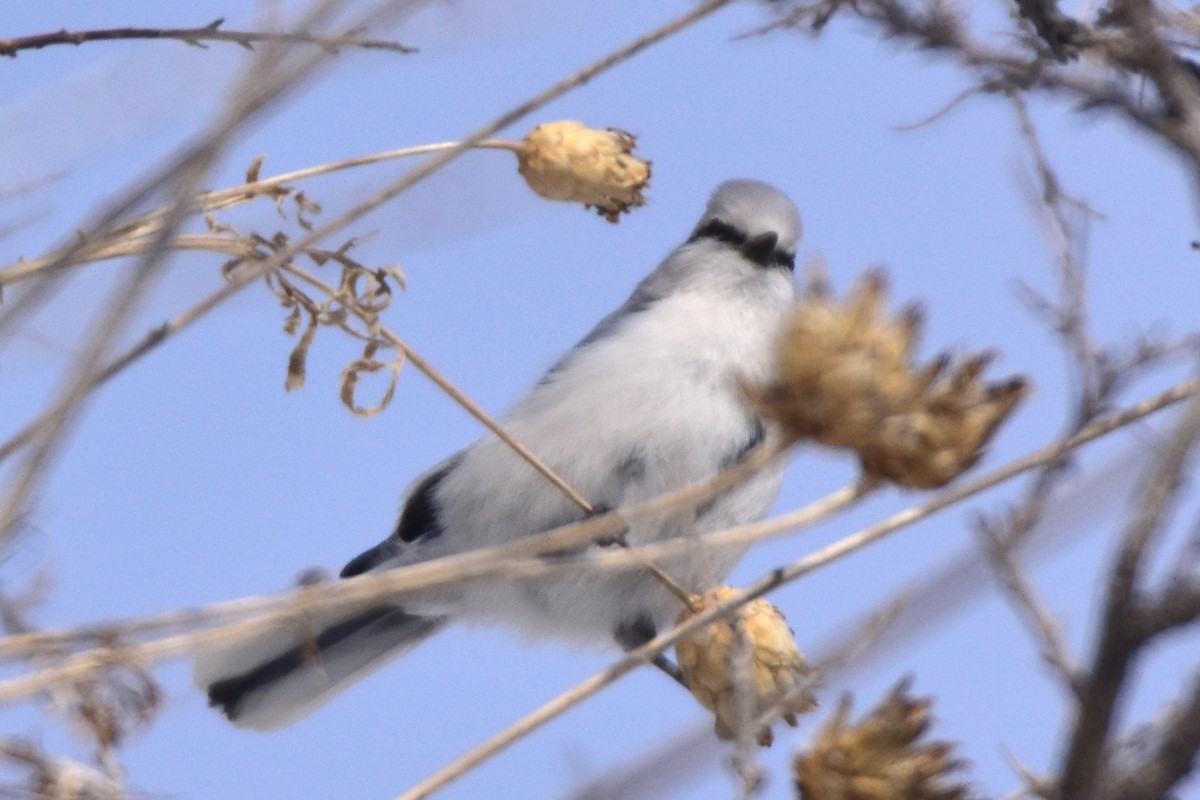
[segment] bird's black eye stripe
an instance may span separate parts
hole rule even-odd
[[[697,229],[688,242],[692,242],[702,238],[712,238],[735,247],[739,247],[745,244],[747,240],[746,235],[731,225],[718,218],[713,218]]]
[[[747,244],[748,238],[744,233],[728,223],[718,218],[713,218],[698,228],[687,242],[694,242],[703,238],[711,238],[736,248],[740,248]],[[790,270],[794,270],[795,255],[777,248],[772,254],[773,264]],[[764,267],[772,264],[763,264]]]

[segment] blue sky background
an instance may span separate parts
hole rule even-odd
[[[768,179],[794,198],[806,224],[800,260],[821,254],[840,288],[872,264],[889,268],[897,302],[920,298],[929,309],[925,350],[999,348],[994,374],[1027,373],[1038,389],[993,445],[986,468],[1047,442],[1065,425],[1071,384],[1055,337],[1015,297],[1018,281],[1053,292],[1051,256],[1027,199],[1033,173],[1010,106],[996,97],[972,99],[935,123],[907,133],[895,128],[928,116],[969,85],[964,74],[939,59],[878,38],[864,23],[836,17],[820,40],[792,32],[734,41],[769,18],[760,5],[738,4],[595,80],[505,133],[517,139],[536,123],[565,118],[632,131],[655,168],[647,205],[614,226],[578,208],[533,197],[506,152],[474,152],[350,230],[374,235],[355,251],[366,264],[401,263],[410,281],[386,322],[485,407],[498,414],[689,232],[714,185],[731,176]],[[47,569],[55,584],[35,621],[50,628],[284,590],[309,565],[334,569],[390,531],[401,491],[418,472],[481,435],[480,426],[413,369],[405,370],[393,407],[375,420],[355,419],[338,402],[338,374],[356,350],[331,331],[317,335],[303,391],[282,391],[291,340],[280,331],[284,313],[262,287],[252,287],[101,390],[87,408],[4,569],[10,585]],[[291,729],[267,735],[236,731],[208,709],[181,662],[161,668],[167,704],[153,728],[122,751],[131,786],[158,796],[190,798],[330,797],[387,798],[611,661],[612,655],[520,640],[501,630],[457,628],[444,633]],[[266,153],[265,175],[400,146],[458,138],[566,74],[687,8],[687,3],[497,1],[431,4],[389,35],[421,49],[420,55],[345,52],[315,81],[242,134],[205,184],[235,185],[255,155]],[[200,130],[249,56],[236,46],[117,41],[23,53],[0,64],[0,189],[59,174],[45,189],[0,201],[0,225],[26,222],[0,241],[0,265],[49,250],[133,180]],[[1197,284],[1193,193],[1172,155],[1117,120],[1036,101],[1032,112],[1064,185],[1104,214],[1089,230],[1090,308],[1100,341],[1123,341],[1144,330],[1174,336],[1195,328]],[[958,614],[855,675],[858,708],[870,707],[901,674],[913,673],[917,693],[936,695],[937,736],[960,741],[982,793],[998,795],[1016,786],[1005,753],[1042,772],[1055,768],[1065,701],[1010,607],[983,582],[974,603],[948,596]],[[710,720],[691,698],[651,670],[640,670],[448,788],[443,797],[558,797],[661,743],[707,729]],[[815,648],[897,587],[972,546],[974,513],[1000,510],[1015,486],[950,511],[774,594],[806,650]],[[1066,518],[1099,518],[1094,532],[1031,571],[1084,660],[1124,493],[1159,442],[1161,426],[1142,425],[1085,453],[1084,466],[1121,463],[1106,489],[1080,495]],[[0,436],[7,437],[48,401],[120,266],[105,262],[82,269],[0,355]],[[253,27],[254,3],[88,2],[8,3],[0,36],[129,25],[197,26],[225,16],[227,27]],[[739,585],[920,497],[889,491],[821,528],[755,548],[732,578]],[[128,342],[220,286],[220,257],[179,255],[127,336]],[[1155,650],[1130,705],[1130,719],[1144,719],[1181,688],[1196,654],[1195,631]],[[797,453],[777,509],[792,509],[854,479],[851,459],[804,450]],[[305,183],[330,218],[412,166],[396,162]],[[651,796],[722,797],[735,793],[723,750],[710,750]],[[30,705],[3,709],[3,732],[32,734],[60,753],[79,747]],[[787,758],[812,730],[811,722],[764,753],[769,797],[788,797]],[[268,236],[283,224],[266,202],[226,218]],[[1187,374],[1186,364],[1142,381],[1129,398],[1150,394]],[[1011,25],[995,3],[976,9],[981,31],[996,33]]]

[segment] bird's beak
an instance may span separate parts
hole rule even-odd
[[[766,265],[770,264],[778,242],[778,235],[773,232],[767,232],[750,239],[742,246],[741,251],[746,258],[757,264]]]

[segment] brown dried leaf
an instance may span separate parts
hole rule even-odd
[[[265,153],[256,156],[247,170],[244,182],[248,184],[258,182],[262,166],[265,160]]]
[[[342,401],[356,416],[365,417],[376,416],[386,409],[392,400],[404,360],[403,352],[398,352],[392,362],[382,362],[375,359],[374,355],[380,347],[376,342],[369,342],[366,346],[362,357],[350,363],[343,371],[340,396]],[[373,406],[366,407],[358,405],[355,399],[355,394],[360,373],[374,373],[388,368],[391,373],[388,386],[379,403]]]
[[[318,326],[318,318],[316,314],[309,311],[309,322],[300,340],[291,353],[289,357],[285,387],[285,391],[293,391],[303,387],[306,379],[306,360],[309,349],[314,339]],[[285,325],[285,329],[291,322],[293,317],[298,318],[300,308],[296,306]]]
[[[310,216],[315,216],[320,214],[322,210],[321,206],[317,202],[313,201],[302,191],[295,191],[291,196],[296,206],[296,219],[298,224],[304,229],[308,231],[313,230],[313,226],[310,220]]]

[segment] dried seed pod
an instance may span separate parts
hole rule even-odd
[[[637,139],[631,134],[616,129],[602,130],[590,129],[575,120],[540,124],[525,137],[518,152],[518,170],[533,191],[545,198],[580,203],[589,208],[593,207],[610,222],[617,222],[620,214],[646,203],[642,192],[650,179],[651,164],[631,154]]]
[[[908,695],[910,680],[900,682],[870,714],[856,726],[849,725],[850,699],[844,698],[811,747],[797,755],[793,762],[793,775],[801,800],[964,800],[970,796],[968,789],[960,783],[948,780],[948,775],[962,767],[963,762],[953,757],[954,744],[946,742],[916,743],[930,726],[930,699],[913,699]]]
[[[810,711],[818,704],[801,686],[810,668],[797,646],[783,614],[766,600],[760,598],[743,605],[734,612],[737,629],[724,617],[704,627],[676,643],[676,656],[690,691],[704,707],[714,712],[716,734],[723,739],[733,738],[743,719],[755,720],[770,708],[781,704],[783,719],[793,727],[797,724],[796,715]],[[732,587],[722,586],[692,598],[691,607],[680,614],[679,623],[731,597],[737,592]],[[759,745],[770,746],[774,738],[768,727],[754,732]]]
[[[823,273],[809,277],[809,290],[785,323],[778,348],[776,377],[765,386],[746,386],[747,393],[763,415],[780,423],[792,437],[855,450],[869,475],[913,488],[930,488],[946,484],[977,462],[987,441],[1027,391],[1023,377],[985,385],[980,376],[990,357],[986,354],[967,358],[947,377],[950,357],[942,354],[925,366],[914,366],[914,352],[924,320],[920,307],[910,306],[895,317],[886,316],[887,282],[881,270],[871,270],[840,303],[830,295]]]
[[[982,384],[974,367],[980,358],[968,360],[952,377],[933,384],[910,409],[887,416],[880,424],[879,435],[859,451],[867,472],[913,488],[934,488],[945,485],[977,462],[982,455],[984,446],[998,427],[1028,391],[1027,380],[1018,376],[993,384]]]

